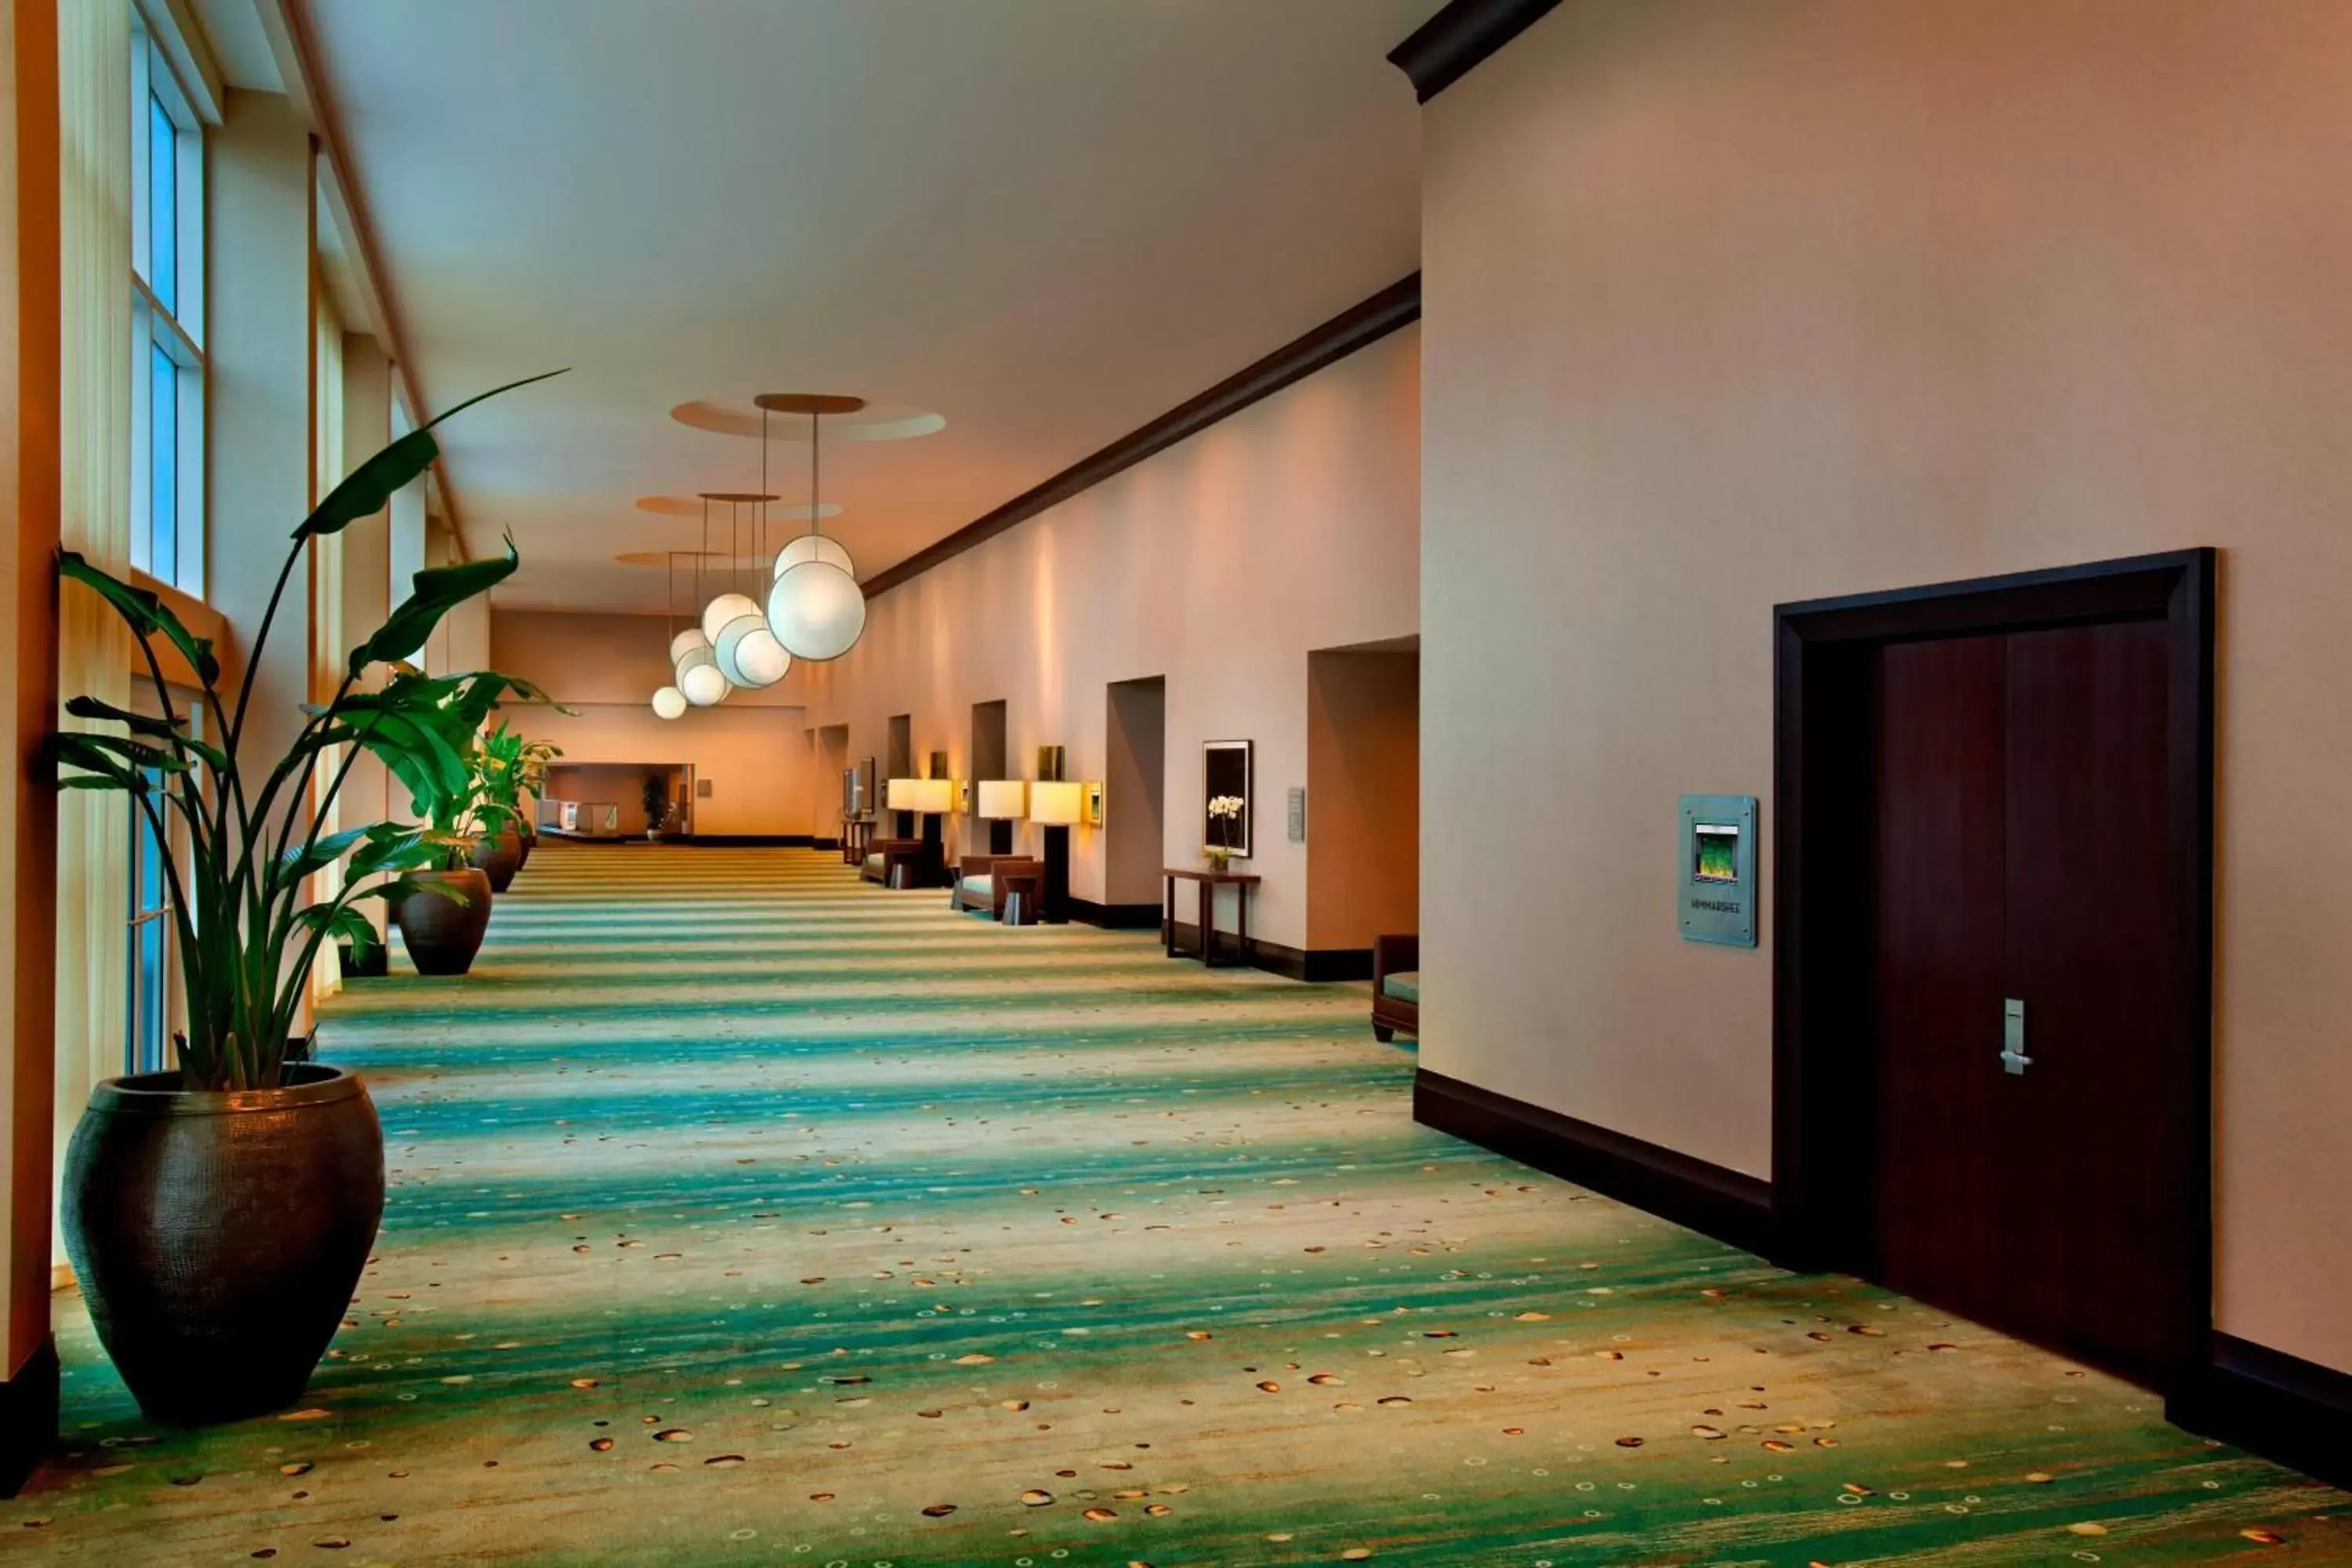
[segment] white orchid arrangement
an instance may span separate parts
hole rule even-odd
[[[1207,804],[1207,816],[1219,824],[1219,843],[1207,847],[1207,853],[1213,863],[1222,868],[1234,852],[1233,839],[1234,828],[1245,807],[1244,799],[1236,795],[1220,795],[1212,798]]]

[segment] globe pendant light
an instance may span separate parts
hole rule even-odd
[[[673,721],[683,715],[689,703],[677,685],[672,684],[659,687],[651,699],[653,712],[663,721]],[[698,628],[675,633],[669,646],[669,655],[675,675],[683,656],[698,648],[708,648]],[[665,612],[674,620],[676,613],[675,552],[666,557],[668,574]]]
[[[807,413],[811,423],[811,531],[807,545],[796,540],[776,557],[777,574],[767,596],[766,619],[777,640],[795,658],[820,662],[839,658],[856,645],[864,628],[866,604],[845,550],[836,558],[825,550],[817,516],[821,464],[821,416],[826,413],[849,413],[865,406],[861,399],[814,395],[764,395],[756,400],[763,411]],[[787,559],[796,546],[806,551],[806,558]]]
[[[840,542],[832,537],[813,532],[796,537],[779,551],[775,558],[772,575],[779,578],[793,566],[804,561],[816,560],[826,561],[854,576],[856,568],[851,555]]]

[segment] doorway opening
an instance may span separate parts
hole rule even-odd
[[[973,703],[971,713],[971,765],[970,776],[976,797],[979,781],[1000,780],[1007,778],[1007,703],[1003,699]],[[1015,824],[1010,819],[988,820],[986,854],[1009,855],[1012,851]],[[967,813],[968,820],[980,820]]]
[[[2204,550],[1781,607],[1776,613],[1775,1222],[1788,1262],[1851,1271],[2163,1391],[2177,1389],[2202,1359],[2210,1327],[2210,980],[2213,552]]]
[[[1104,826],[1106,866],[1103,924],[1137,927],[1157,927],[1160,918],[1163,868],[1165,864],[1166,681],[1163,675],[1108,683],[1108,693]]]
[[[911,714],[900,714],[888,717],[884,779],[915,777],[911,735]],[[914,812],[894,809],[891,837],[902,839],[913,837],[916,831]]]
[[[1306,978],[1315,981],[1370,978],[1375,937],[1418,935],[1420,639],[1416,637],[1310,652],[1308,656],[1307,775],[1304,802],[1286,802],[1286,826],[1294,838],[1304,834],[1307,857]]]
[[[819,727],[814,732],[816,752],[814,819],[811,825],[814,844],[817,848],[838,849],[848,820],[858,814],[848,758],[848,726],[845,723]]]

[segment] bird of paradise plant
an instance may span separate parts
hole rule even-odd
[[[47,743],[62,787],[126,793],[160,843],[176,821],[186,852],[185,867],[164,856],[188,1028],[175,1035],[183,1088],[199,1091],[278,1087],[313,960],[329,939],[364,950],[376,940],[359,899],[399,897],[415,886],[406,874],[446,862],[464,813],[446,821],[433,815],[468,791],[469,772],[463,753],[485,716],[504,696],[540,700],[526,682],[491,671],[429,679],[405,664],[451,609],[486,591],[515,572],[520,559],[509,539],[502,556],[426,569],[383,626],[349,654],[343,676],[331,700],[307,708],[305,723],[266,775],[244,746],[256,675],[289,579],[314,541],[341,532],[421,475],[439,455],[434,426],[485,398],[546,377],[526,378],[459,405],[415,431],[404,435],[341,480],[294,532],[232,702],[220,689],[221,666],[209,639],[195,637],[155,594],[127,584],[71,552],[60,553],[63,578],[95,590],[125,620],[144,654],[159,717],[78,695],[65,705],[75,718],[107,722],[115,732],[59,731]],[[379,821],[331,833],[321,830],[354,759],[362,748],[383,758],[428,817],[425,826]],[[196,710],[217,742],[196,734],[197,711],[181,711],[150,639],[160,637],[180,653],[198,680]],[[314,872],[342,863],[341,889],[322,900],[310,898]],[[362,689],[373,667],[391,666],[394,675],[375,689]],[[327,784],[313,805],[314,781],[326,770]]]

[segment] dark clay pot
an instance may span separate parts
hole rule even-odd
[[[520,836],[520,847],[518,864],[518,870],[527,866],[529,858],[538,841],[538,833],[534,829],[522,832]]]
[[[156,1421],[191,1426],[257,1415],[296,1403],[341,1322],[376,1236],[386,1192],[381,1131],[373,1105],[358,1076],[330,1066],[289,1064],[278,1090],[183,1092],[177,1071],[104,1080],[97,1087],[71,1140],[64,1171],[62,1218],[67,1247],[100,1340],[144,1413]]]
[[[520,836],[509,827],[497,835],[478,839],[470,858],[470,866],[488,873],[493,892],[506,892],[520,867],[522,857]]]
[[[411,881],[448,885],[465,895],[462,903],[432,887],[420,888],[397,900],[394,911],[410,957],[419,974],[447,975],[467,973],[482,943],[491,912],[492,885],[488,873],[475,868],[458,870],[410,873]]]

